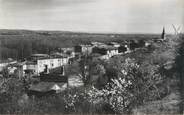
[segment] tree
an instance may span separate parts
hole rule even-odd
[[[3,67],[2,74],[4,79],[10,78],[9,77],[9,72],[7,67],[5,67],[4,69]]]
[[[105,87],[106,88],[100,89],[93,88],[89,91],[90,93],[91,99],[95,100],[99,100],[99,98],[103,98],[104,101],[110,105],[113,110],[117,113],[123,113],[130,112],[130,110],[134,107],[144,103],[146,101],[150,101],[154,99],[159,98],[161,92],[158,90],[160,85],[163,83],[163,77],[156,71],[158,71],[158,67],[152,66],[148,66],[147,68],[143,68],[139,65],[137,64],[135,60],[128,58],[124,61],[126,62],[119,63],[119,65],[116,69],[118,73],[118,77],[116,78],[112,78],[110,83],[109,81]]]

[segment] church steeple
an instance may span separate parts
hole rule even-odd
[[[163,31],[161,35],[161,39],[165,40],[165,27],[163,27]]]

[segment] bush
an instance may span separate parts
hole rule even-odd
[[[107,103],[108,103],[113,110],[117,113],[127,113],[131,111],[131,109],[147,101],[153,100],[159,98],[162,92],[159,91],[159,85],[163,83],[163,78],[158,72],[157,74],[158,68],[159,67],[154,66],[150,66],[145,69],[146,68],[143,69],[137,64],[135,60],[129,58],[124,61],[126,62],[119,63],[119,65],[115,67],[118,73],[118,77],[116,78],[111,79],[111,83],[110,81],[104,88],[100,90],[93,87],[91,89],[89,92],[90,93],[89,95],[91,100],[96,101],[102,99]]]

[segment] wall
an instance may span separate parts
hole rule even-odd
[[[63,65],[66,65],[68,62],[69,58],[54,58],[52,59],[47,59],[37,60],[38,68],[38,73],[43,72],[45,68],[45,65],[47,65],[49,70],[50,69],[51,69],[59,67]]]
[[[26,69],[29,70],[34,70],[35,73],[38,73],[38,68],[37,64],[28,64],[27,66],[26,64]]]

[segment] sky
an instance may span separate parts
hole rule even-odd
[[[161,33],[164,25],[167,33],[174,33],[172,26],[173,23],[176,27],[180,26],[184,28],[184,0],[0,0],[0,29],[18,29],[41,30],[50,30],[73,31],[79,32],[112,33]]]

